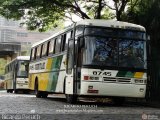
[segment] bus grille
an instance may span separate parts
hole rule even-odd
[[[118,83],[131,83],[131,79],[129,78],[119,78],[107,77],[103,77],[103,81],[105,82]]]

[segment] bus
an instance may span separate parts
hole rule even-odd
[[[7,93],[13,93],[14,90],[14,93],[19,93],[17,92],[22,91],[24,93],[29,93],[29,88],[28,83],[29,85],[28,76],[29,66],[30,56],[19,56],[17,57],[10,62],[5,66],[5,85],[4,87],[7,91]]]
[[[4,75],[0,75],[0,90],[3,90],[4,88]]]
[[[30,89],[35,91],[36,97],[47,97],[49,93],[60,93],[65,94],[67,102],[71,103],[75,103],[79,97],[108,97],[112,98],[115,103],[124,103],[125,98],[129,97],[134,98],[145,98],[146,90],[147,79],[146,42],[146,32],[144,27],[135,24],[113,20],[90,20],[86,19],[88,20],[83,20],[76,23],[55,34],[48,38],[34,44],[31,48],[31,60],[29,66],[29,85]]]

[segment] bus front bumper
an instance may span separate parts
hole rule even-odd
[[[108,97],[106,96],[115,97],[128,97],[143,98],[145,97],[146,89],[146,85],[144,84],[128,84],[112,83],[96,82],[81,82],[80,92],[79,95],[82,96],[80,95],[84,96],[86,95],[93,96],[91,95],[96,96],[104,96]]]

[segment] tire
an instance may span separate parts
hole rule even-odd
[[[66,98],[67,102],[73,104],[77,102],[77,96],[75,95],[66,94]]]
[[[36,79],[35,86],[35,94],[37,98],[41,98],[41,94],[39,90],[38,89],[38,81]]]
[[[47,92],[43,92],[41,95],[42,98],[47,98],[48,94]]]
[[[17,94],[18,92],[18,90],[14,89],[14,93]]]
[[[29,94],[31,92],[28,90],[23,90],[23,94]]]
[[[10,90],[10,93],[13,93],[13,90]]]
[[[10,90],[7,90],[7,93],[10,93]]]

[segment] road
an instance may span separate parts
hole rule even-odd
[[[64,96],[60,95],[49,95],[49,97],[44,99],[45,98],[37,98],[33,95],[29,94],[20,94],[6,93],[6,91],[0,91],[0,115],[1,115],[0,119],[30,119],[51,120],[66,120],[64,119],[71,120],[123,120],[142,120],[142,118],[145,120],[156,120],[160,119],[160,109],[158,108],[149,107],[141,105],[126,103],[124,105],[120,106],[116,106],[112,104],[108,103],[100,103],[84,101],[81,101],[76,104],[72,105],[65,102]]]

